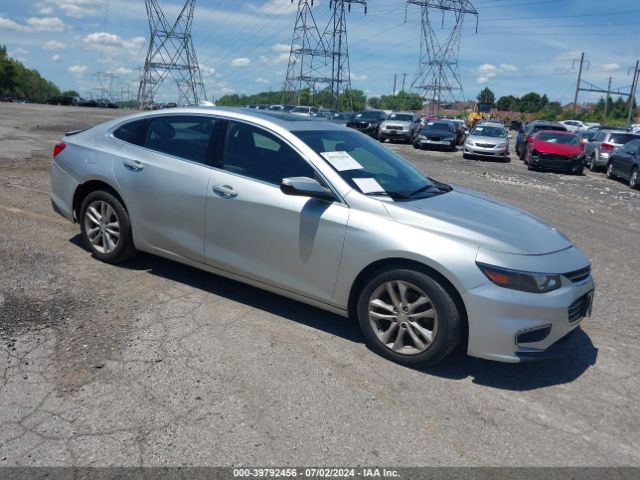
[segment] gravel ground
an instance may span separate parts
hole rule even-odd
[[[579,177],[528,171],[515,156],[511,164],[463,160],[460,153],[417,151],[406,145],[390,145],[430,175],[443,181],[473,188],[524,208],[561,229],[591,257],[598,289],[592,318],[584,322],[580,342],[568,356],[549,363],[506,365],[470,358],[459,351],[444,364],[427,370],[411,370],[391,363],[369,352],[355,323],[272,294],[146,254],[126,266],[110,266],[92,259],[79,242],[78,228],[52,213],[48,197],[50,153],[62,132],[95,124],[124,112],[85,108],[0,104],[0,419],[0,466],[276,465],[481,466],[640,466],[640,318],[637,301],[640,194],[598,172]]]

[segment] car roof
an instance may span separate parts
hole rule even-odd
[[[241,107],[219,107],[185,107],[173,108],[169,110],[146,111],[129,117],[119,117],[119,123],[124,123],[139,118],[145,118],[157,116],[199,114],[220,115],[229,118],[235,118],[239,120],[253,120],[259,123],[274,125],[290,131],[313,130],[344,130],[344,127],[335,124],[316,117],[307,117],[298,115],[294,115],[283,111],[249,109]]]
[[[577,132],[573,132],[557,130],[545,130],[543,129],[536,132],[536,135],[539,135],[543,133],[548,133],[556,135],[575,136],[579,135],[578,134]]]

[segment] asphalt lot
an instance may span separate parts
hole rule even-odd
[[[581,177],[529,171],[514,156],[511,164],[463,160],[461,153],[417,151],[406,145],[390,145],[436,179],[479,190],[526,209],[564,231],[592,260],[597,289],[593,316],[584,323],[579,344],[569,355],[556,361],[523,365],[505,365],[469,358],[459,351],[444,364],[420,372],[396,365],[369,352],[355,322],[188,267],[146,255],[125,266],[109,266],[92,259],[79,241],[78,229],[53,213],[48,199],[51,149],[63,132],[92,125],[124,112],[87,108],[0,104],[0,466],[19,465],[62,466],[238,465],[517,466],[640,466],[640,314],[638,310],[638,242],[640,238],[640,193],[591,171]]]

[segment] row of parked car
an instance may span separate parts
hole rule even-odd
[[[638,171],[640,167],[640,132],[604,126],[593,126],[585,130],[569,131],[561,122],[535,121],[522,126],[516,141],[516,152],[529,169],[537,169],[560,170],[579,175],[583,173],[584,168],[588,168],[592,171],[605,170],[607,178],[619,177],[629,182],[630,188],[638,188]]]
[[[81,97],[73,96],[55,96],[47,99],[46,103],[50,105],[79,106],[91,107],[110,108],[116,109],[120,106],[107,99],[85,99]]]

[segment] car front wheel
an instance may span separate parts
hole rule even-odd
[[[427,274],[407,269],[395,269],[377,273],[371,277],[360,293],[357,305],[357,316],[368,345],[371,349],[384,357],[401,364],[416,367],[432,365],[444,359],[458,344],[462,335],[463,323],[460,311],[449,293],[439,282]]]
[[[632,171],[630,176],[629,183],[629,187],[632,189],[637,189],[639,188],[638,181],[638,169],[636,166]]]
[[[107,263],[120,263],[132,257],[136,252],[132,238],[130,220],[127,212],[121,201],[112,193],[105,191],[95,191],[87,195],[82,203],[80,214],[81,236],[84,243],[96,258]]]

